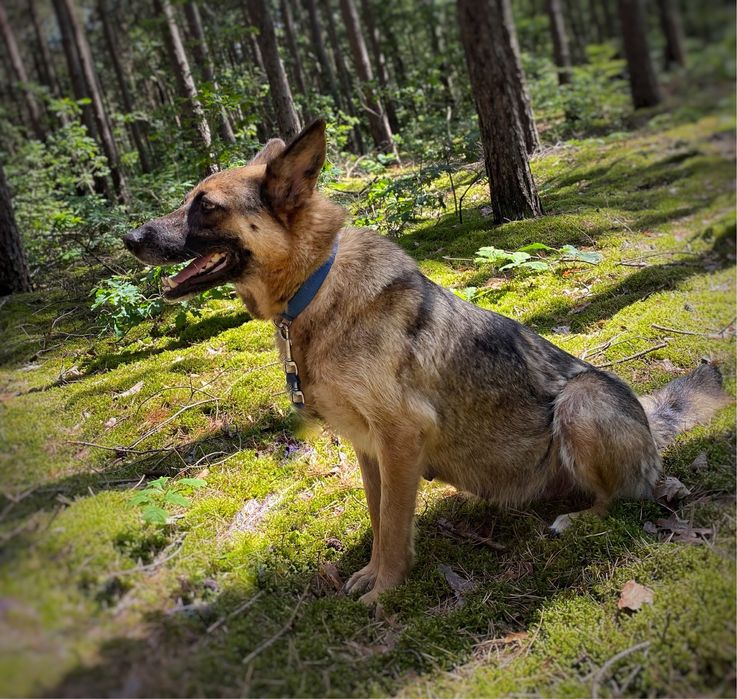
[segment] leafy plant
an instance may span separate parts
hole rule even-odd
[[[170,523],[171,513],[168,508],[173,507],[187,508],[192,504],[188,496],[194,491],[207,485],[204,479],[188,478],[173,479],[169,477],[161,477],[149,483],[145,489],[133,495],[130,499],[130,504],[142,508],[142,517],[144,521],[154,524],[163,525]]]
[[[117,337],[121,337],[133,326],[143,321],[157,316],[162,312],[164,304],[160,295],[146,296],[130,275],[116,275],[101,282],[93,291],[94,301],[91,308],[99,312],[103,321],[104,329],[112,331]]]
[[[598,264],[602,259],[602,255],[594,251],[582,251],[572,245],[565,245],[557,249],[547,245],[537,242],[522,247],[515,251],[508,251],[491,246],[483,247],[477,250],[474,262],[481,264],[489,263],[501,271],[516,269],[523,269],[538,272],[551,270],[555,264],[563,262],[572,262],[579,261],[591,264]]]

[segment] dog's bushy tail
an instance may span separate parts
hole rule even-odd
[[[698,424],[707,422],[717,410],[731,402],[731,398],[723,390],[722,374],[715,364],[704,363],[687,375],[674,380],[661,389],[652,394],[639,398],[646,413],[654,439],[660,452],[671,443],[676,435]]]

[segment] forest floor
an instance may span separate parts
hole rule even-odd
[[[620,502],[606,519],[583,518],[557,539],[546,527],[566,506],[547,504],[509,512],[478,502],[438,483],[424,484],[418,503],[417,561],[408,583],[384,596],[379,614],[338,591],[343,580],[369,557],[369,518],[354,453],[328,432],[304,436],[288,408],[269,323],[251,320],[237,300],[214,300],[180,332],[171,318],[139,324],[121,339],[99,334],[85,285],[67,281],[64,288],[10,298],[0,313],[0,695],[34,695],[481,696],[540,694],[548,696],[733,696],[735,679],[735,407],[725,408],[712,423],[683,434],[665,455],[665,472],[686,486],[668,502]],[[559,144],[536,157],[533,167],[547,216],[493,228],[483,214],[489,190],[478,184],[467,197],[462,225],[453,213],[412,226],[399,241],[432,279],[449,288],[477,288],[477,303],[524,322],[567,351],[611,368],[643,394],[690,370],[705,356],[721,361],[730,394],[735,390],[734,333],[735,323],[734,102],[698,97],[665,113],[645,115],[627,132]],[[466,261],[484,244],[508,249],[535,242],[601,252],[600,265],[567,263],[533,276],[506,274]],[[133,498],[159,475],[204,479],[204,488],[163,482],[168,524],[147,523]],[[638,611],[619,607],[620,593],[630,580],[653,591]]]

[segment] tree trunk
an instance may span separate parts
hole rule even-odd
[[[71,0],[54,0],[54,5],[57,10],[57,15],[64,14],[67,19],[79,60],[79,65],[84,81],[86,91],[90,98],[95,124],[103,152],[107,160],[115,192],[121,201],[127,201],[129,197],[125,178],[121,169],[116,145],[112,133],[107,113],[105,108],[88,41]]]
[[[356,117],[352,96],[354,92],[350,73],[345,63],[332,10],[328,0],[322,0],[322,6],[326,20],[328,36],[340,81],[345,109],[349,116]],[[365,148],[359,122],[353,126],[352,134],[353,152],[360,154],[365,153]]]
[[[513,73],[513,81],[517,88],[514,92],[514,97],[517,101],[517,108],[528,154],[532,154],[539,146],[539,138],[526,85],[526,81],[521,61],[518,42],[509,0],[494,0],[494,6],[498,5],[500,13],[500,29],[508,38],[502,42],[501,47],[507,54],[506,59],[508,67]]]
[[[204,79],[211,84],[214,92],[218,93],[219,87],[216,79],[212,60],[203,28],[198,3],[194,0],[190,0],[184,4],[184,11],[190,33],[193,39],[192,46],[196,63],[200,66]],[[232,126],[225,108],[221,106],[219,120],[219,132],[222,139],[226,142],[232,144],[236,142]]]
[[[583,14],[581,5],[579,0],[562,0],[569,20],[570,34],[570,40],[569,48],[571,52],[571,59],[574,64],[582,64],[587,62],[587,58],[586,47],[588,43],[588,29],[586,18]]]
[[[385,111],[381,102],[376,96],[372,87],[373,75],[364,39],[360,27],[358,16],[353,0],[340,0],[341,11],[347,31],[356,70],[361,82],[361,91],[363,95],[364,107],[368,115],[370,131],[376,147],[383,152],[396,152],[391,129]]]
[[[606,33],[608,37],[614,37],[618,35],[618,30],[615,15],[610,4],[611,0],[600,0],[601,4],[602,12],[604,19],[604,24],[606,28]]]
[[[662,97],[655,70],[650,55],[646,32],[646,25],[641,0],[618,0],[618,8],[625,55],[628,69],[631,93],[634,107],[638,108],[654,106],[661,101]]]
[[[519,94],[523,88],[513,57],[515,52],[512,18],[505,0],[457,0],[460,33],[478,115],[487,172],[490,184],[493,219],[496,223],[542,215],[542,209],[529,166],[521,106],[523,99]]]
[[[666,71],[674,64],[684,67],[686,66],[686,56],[682,26],[680,15],[675,0],[658,0],[658,10],[661,27],[666,40],[664,51],[664,63]]]
[[[0,163],[0,296],[4,296],[18,292],[26,292],[32,289],[28,267],[21,240],[14,216],[10,194],[2,165]]]
[[[187,105],[190,117],[198,136],[198,145],[205,161],[205,171],[210,174],[218,170],[211,151],[211,132],[201,104],[196,86],[184,48],[172,5],[169,0],[154,0],[156,9],[159,15],[163,15],[165,20],[163,31],[164,39],[175,76],[180,95]]]
[[[445,92],[445,98],[446,104],[452,107],[456,101],[453,92],[450,76],[450,69],[445,59],[446,51],[443,44],[438,22],[435,12],[434,0],[424,0],[422,9],[425,16],[425,24],[429,41],[432,56],[438,61],[439,74],[439,78]]]
[[[280,5],[282,19],[284,24],[285,36],[292,63],[292,71],[299,93],[305,97],[307,96],[307,90],[302,69],[302,65],[297,42],[291,5],[289,0],[281,0]]]
[[[13,30],[9,23],[4,5],[0,1],[0,32],[3,38],[17,84],[22,93],[28,117],[28,123],[34,136],[39,139],[44,139],[44,133],[41,124],[41,113],[40,108],[28,84],[28,75],[19,50]]]
[[[39,58],[39,63],[42,73],[41,78],[43,82],[49,89],[51,94],[58,97],[60,93],[59,85],[47,41],[41,26],[36,7],[35,0],[28,0],[29,4],[29,10],[38,48]]]
[[[375,21],[373,12],[369,0],[362,0],[362,13],[364,22],[365,22],[374,62],[375,74],[382,92],[382,101],[386,109],[387,118],[393,133],[399,130],[399,124],[394,104],[388,93],[389,85],[389,78],[386,66],[386,62],[381,47],[381,40],[380,33]]]
[[[266,0],[246,0],[250,19],[258,30],[258,41],[270,88],[271,97],[275,112],[280,136],[286,140],[292,140],[299,132],[301,127],[295,108],[290,88],[284,68],[279,55],[277,42],[272,19]]]
[[[116,39],[116,33],[113,29],[110,19],[108,0],[98,0],[98,11],[101,21],[105,40],[118,84],[122,105],[126,114],[132,114],[134,110],[133,104],[128,85],[128,80],[121,61],[119,49]],[[129,123],[129,128],[132,139],[138,153],[141,170],[145,173],[152,172],[152,167],[150,160],[147,141],[144,130],[144,126],[139,120],[134,120]]]
[[[305,0],[306,10],[307,8],[309,26],[313,50],[317,59],[320,69],[323,89],[329,91],[333,99],[335,106],[339,109],[344,107],[338,87],[333,69],[326,51],[323,39],[318,12],[315,0]],[[327,12],[332,11],[327,6]]]
[[[549,24],[553,43],[554,55],[554,60],[558,70],[558,80],[561,85],[570,83],[571,77],[571,60],[568,42],[560,0],[546,0],[546,7],[549,19]]]

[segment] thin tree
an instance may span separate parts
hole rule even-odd
[[[72,0],[53,0],[57,15],[65,15],[75,45],[86,93],[90,100],[96,128],[103,152],[107,160],[115,192],[120,200],[127,201],[129,197],[126,181],[121,167],[117,149],[103,99],[87,36],[78,17]]]
[[[314,53],[319,65],[322,87],[329,92],[333,99],[335,105],[338,109],[345,108],[338,87],[333,69],[324,43],[317,6],[315,0],[305,0],[312,47]],[[327,6],[327,13],[331,11]],[[340,75],[340,69],[338,71]]]
[[[9,190],[2,165],[0,163],[0,296],[5,296],[13,293],[30,291],[32,287],[26,258],[15,219]]]
[[[163,35],[180,95],[188,108],[189,115],[198,137],[198,146],[206,162],[205,169],[207,173],[218,171],[211,152],[212,142],[210,128],[200,101],[197,89],[184,48],[173,8],[169,0],[154,0],[157,12],[164,17]]]
[[[564,20],[562,6],[560,0],[546,0],[546,8],[549,20],[549,25],[553,44],[554,60],[557,67],[558,80],[561,85],[570,83],[571,77],[571,60],[567,34]]]
[[[281,0],[280,5],[281,16],[284,26],[284,31],[288,49],[291,56],[292,70],[297,89],[301,95],[306,96],[307,91],[302,68],[302,63],[296,36],[293,14],[291,4],[289,0]]]
[[[40,108],[33,93],[30,89],[28,75],[16,41],[14,32],[9,22],[5,9],[4,4],[0,1],[0,29],[7,51],[15,80],[22,93],[27,114],[28,122],[30,129],[35,137],[43,140],[44,134],[41,124],[41,113]]]
[[[134,107],[128,83],[128,79],[121,60],[121,54],[117,40],[117,35],[120,29],[116,32],[112,25],[108,0],[98,0],[97,7],[109,56],[111,61],[118,85],[122,105],[126,114],[134,114]],[[138,153],[141,170],[145,173],[152,172],[152,167],[149,155],[148,145],[144,129],[144,125],[139,119],[134,119],[129,122],[128,126],[133,143]]]
[[[42,81],[49,89],[52,95],[57,96],[60,94],[59,84],[57,78],[46,37],[43,31],[37,9],[35,0],[28,0],[29,12],[35,35]]]
[[[192,40],[192,49],[196,62],[200,67],[205,81],[210,83],[215,94],[220,90],[216,79],[213,63],[203,28],[198,3],[194,0],[189,0],[184,5],[184,12]],[[236,142],[233,128],[225,108],[221,105],[219,117],[219,132],[222,139],[228,143],[232,144]]]
[[[360,88],[363,96],[364,108],[368,115],[369,129],[376,147],[381,151],[396,153],[396,147],[393,141],[393,135],[382,102],[376,95],[373,88],[373,82],[374,78],[358,16],[353,0],[340,0],[340,6],[342,15],[346,28],[356,71],[361,82]]]
[[[664,50],[664,64],[667,71],[673,64],[685,67],[686,63],[686,57],[685,44],[680,14],[674,0],[658,0],[658,11],[662,31],[666,40]]]
[[[514,34],[511,15],[506,0],[457,0],[457,5],[460,33],[479,121],[486,168],[490,184],[493,219],[496,223],[512,220],[540,216],[542,208],[532,176],[527,155],[527,147],[520,105],[523,101],[519,93],[523,88],[513,59],[514,49],[512,45]]]
[[[280,57],[271,13],[265,0],[246,0],[250,20],[256,27],[258,31],[257,39],[269,84],[271,97],[276,117],[279,133],[284,139],[289,140],[296,136],[300,130],[300,122],[297,114],[288,80]]]
[[[618,9],[625,56],[628,68],[630,87],[634,108],[650,107],[658,104],[663,99],[650,53],[647,37],[645,18],[641,0],[618,0]]]

